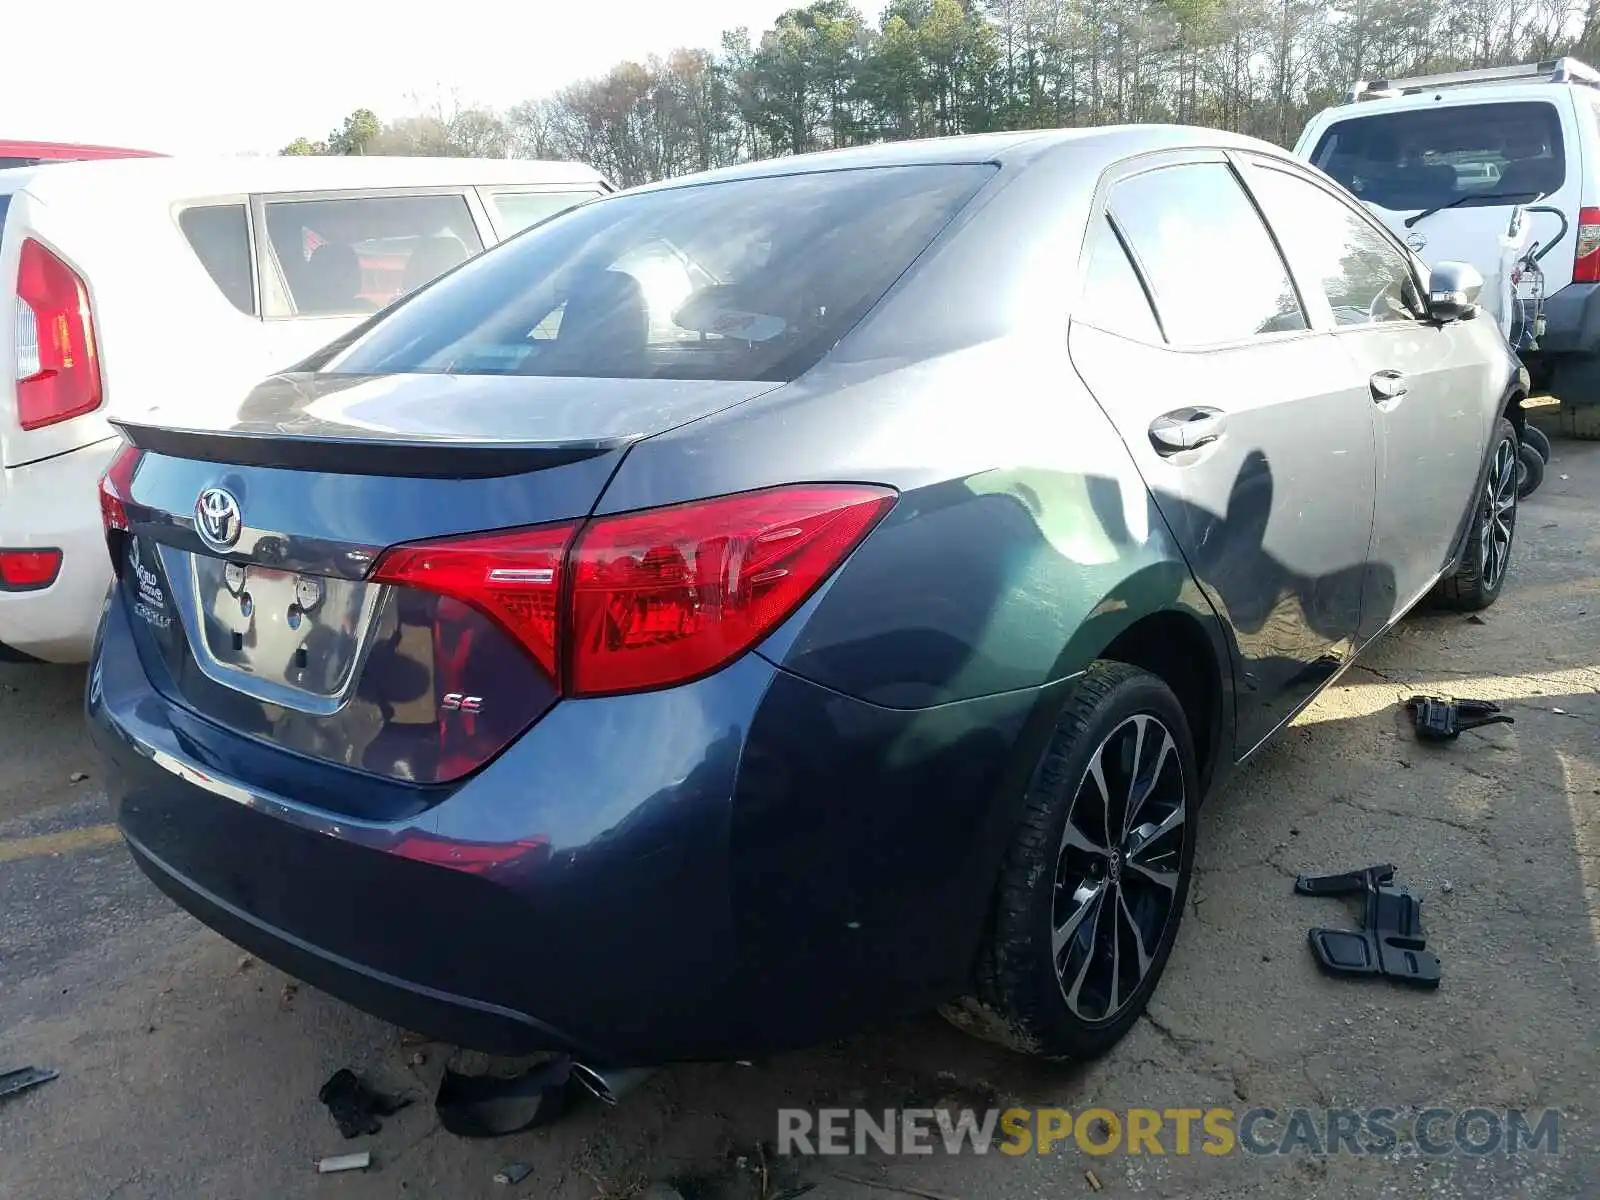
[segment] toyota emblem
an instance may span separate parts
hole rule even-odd
[[[207,488],[200,494],[195,507],[195,530],[201,541],[208,547],[217,551],[231,550],[238,541],[242,530],[242,520],[238,501],[230,492],[221,488]]]

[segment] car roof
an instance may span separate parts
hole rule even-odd
[[[980,164],[1019,166],[1044,155],[1063,150],[1085,153],[1086,165],[1107,163],[1146,152],[1187,147],[1246,149],[1290,160],[1283,148],[1255,138],[1213,129],[1178,125],[1142,124],[976,134],[874,144],[757,161],[667,180],[637,188],[633,192],[661,190],[727,180],[895,166]]]
[[[244,156],[236,157],[151,157],[51,163],[0,171],[0,191],[22,190],[47,203],[54,197],[98,193],[102,188],[124,197],[134,193],[161,199],[268,192],[377,188],[509,184],[577,184],[602,182],[599,172],[583,163],[540,160],[370,156]]]

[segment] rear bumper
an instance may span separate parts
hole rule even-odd
[[[926,1008],[964,986],[1023,784],[1018,743],[1046,735],[1053,688],[907,712],[868,706],[798,680],[754,654],[695,684],[659,693],[560,703],[500,757],[440,802],[404,822],[358,822],[250,787],[257,746],[229,755],[226,737],[151,690],[133,648],[121,600],[112,600],[90,674],[87,708],[116,817],[142,869],[178,904],[262,959],[381,1018],[455,1043],[504,1055],[559,1048],[600,1064],[748,1057],[845,1035],[870,1021]],[[436,864],[476,857],[475,871]],[[340,771],[299,759],[299,770]]]
[[[63,553],[60,573],[50,587],[28,592],[0,592],[0,657],[7,657],[5,651],[50,662],[75,663],[87,661],[111,573],[98,504],[97,483],[118,443],[114,438],[23,467],[0,470],[0,549],[55,548]]]

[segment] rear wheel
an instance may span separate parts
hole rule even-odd
[[[1483,610],[1495,602],[1503,585],[1509,564],[1516,523],[1520,447],[1515,429],[1507,419],[1500,418],[1488,472],[1481,489],[1466,552],[1456,572],[1439,584],[1434,596],[1441,605],[1461,611]]]
[[[1545,463],[1534,446],[1525,440],[1518,446],[1517,494],[1520,499],[1531,495],[1542,484],[1545,473]]]
[[[1146,671],[1120,663],[1097,662],[1073,691],[1033,777],[1023,818],[999,879],[994,923],[979,963],[977,995],[950,1014],[958,1024],[1027,1053],[1050,1059],[1090,1057],[1102,1053],[1120,1040],[1144,1010],[1170,955],[1182,915],[1193,866],[1198,777],[1191,735],[1182,707],[1165,683]]]
[[[1552,453],[1552,447],[1548,437],[1539,427],[1529,422],[1524,427],[1520,435],[1523,444],[1532,447],[1544,463],[1548,463]]]

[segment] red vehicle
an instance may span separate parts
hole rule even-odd
[[[41,163],[120,158],[164,156],[157,152],[137,149],[64,143],[0,140],[0,169],[35,165]]]

